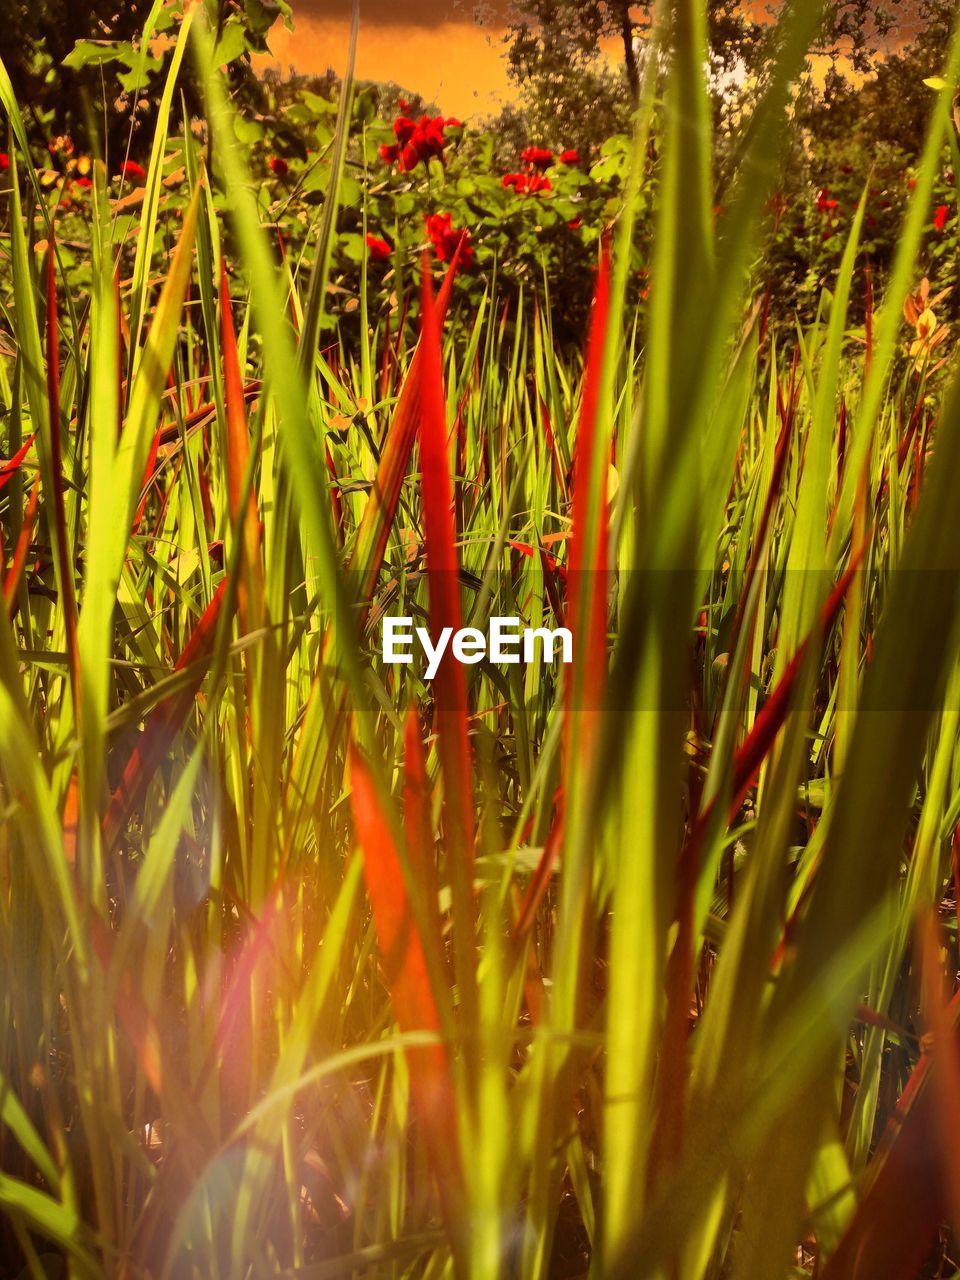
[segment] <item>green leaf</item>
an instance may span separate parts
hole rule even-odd
[[[121,62],[131,68],[137,59],[137,53],[130,42],[117,43],[108,41],[79,40],[73,49],[63,60],[63,66],[74,70],[78,70],[90,65],[104,65],[114,62]]]

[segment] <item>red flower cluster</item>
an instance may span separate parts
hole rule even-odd
[[[429,215],[426,219],[426,230],[439,262],[450,262],[459,247],[460,251],[459,264],[467,270],[473,265],[474,251],[470,242],[471,236],[468,228],[457,229],[453,227],[451,213]]]
[[[819,190],[818,194],[816,208],[823,214],[832,214],[839,206],[837,200],[830,197],[828,188],[824,187]]]
[[[440,115],[433,117],[423,115],[416,121],[406,116],[400,116],[394,121],[393,129],[397,142],[391,145],[383,144],[380,148],[380,158],[389,163],[396,163],[401,172],[412,172],[421,161],[428,163],[431,157],[441,158],[446,144],[445,129],[462,128],[462,122],[452,117],[446,118]]]
[[[944,230],[947,221],[949,210],[948,205],[942,204],[936,208],[933,218],[933,226],[936,231],[941,232]]]
[[[581,156],[578,150],[574,149],[567,149],[562,152],[559,157],[559,162],[564,165],[569,166],[578,166],[582,163]]]
[[[0,152],[0,172],[8,172],[10,166],[9,155],[5,152]]]
[[[530,146],[521,153],[521,159],[531,172],[535,171],[544,172],[553,163],[554,155],[551,150]]]
[[[123,161],[120,165],[118,171],[121,178],[128,179],[146,179],[146,170],[137,162],[129,159]]]
[[[375,262],[384,262],[390,259],[392,252],[391,247],[387,241],[369,232],[366,236],[366,243],[370,259]]]
[[[286,176],[289,171],[289,165],[286,159],[281,156],[274,155],[269,158],[269,167],[274,176],[282,178]]]
[[[546,177],[536,173],[509,173],[504,175],[501,181],[504,188],[513,188],[518,195],[532,195],[549,193],[552,189],[552,185]]]

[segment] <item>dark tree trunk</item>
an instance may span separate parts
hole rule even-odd
[[[625,66],[632,97],[635,102],[639,99],[639,72],[634,43],[634,24],[631,17],[629,3],[624,2],[620,6],[620,26],[624,49]]]

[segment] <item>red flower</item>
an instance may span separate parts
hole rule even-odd
[[[82,176],[74,179],[74,185],[82,189],[88,189],[92,187],[92,180],[88,177]]]
[[[286,176],[289,171],[289,165],[286,159],[281,156],[274,155],[269,158],[269,167],[272,173],[277,177],[281,178]]]
[[[120,173],[123,178],[145,179],[146,175],[146,171],[138,162],[131,160],[124,160],[120,167]]]
[[[463,127],[460,122],[452,118],[446,119],[440,115],[433,117],[424,115],[415,121],[404,114],[394,119],[393,130],[398,143],[392,146],[385,144],[380,147],[380,157],[388,163],[396,163],[401,172],[411,172],[422,161],[427,164],[432,157],[442,158],[446,140],[444,133],[445,128]]]
[[[936,231],[942,232],[946,224],[949,210],[947,204],[941,204],[936,208],[933,218],[933,226]]]
[[[559,157],[559,162],[564,165],[571,166],[579,166],[581,163],[581,157],[579,151],[575,149],[567,149],[562,152]]]
[[[7,172],[10,166],[9,155],[5,152],[0,152],[0,172]]]
[[[391,246],[383,239],[369,232],[366,236],[366,243],[368,250],[370,259],[375,262],[384,262],[390,259],[392,252]]]
[[[429,215],[426,219],[426,230],[439,262],[450,262],[460,246],[459,265],[468,270],[473,264],[474,251],[470,242],[471,236],[469,229],[455,229],[452,224],[452,214],[448,213]]]
[[[826,214],[831,213],[839,207],[836,199],[830,198],[828,188],[824,187],[818,191],[817,203],[816,207],[821,213]]]
[[[448,129],[462,129],[464,126],[462,121],[455,117],[448,117],[445,121],[444,127]]]
[[[574,231],[579,230],[582,226],[582,216],[578,215],[567,223],[568,228]]]
[[[504,188],[513,188],[518,195],[530,195],[550,192],[553,186],[547,178],[539,174],[510,173],[503,176],[501,181]]]
[[[521,159],[528,167],[530,171],[537,170],[544,171],[553,163],[553,154],[551,150],[529,146],[522,152]]]
[[[409,142],[413,137],[417,130],[417,126],[415,122],[405,115],[401,115],[394,120],[393,127],[394,134],[401,146]]]

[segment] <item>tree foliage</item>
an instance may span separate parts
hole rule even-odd
[[[46,140],[61,133],[88,147],[125,146],[129,129],[150,134],[153,79],[161,72],[169,32],[177,21],[179,5],[169,5],[162,8],[145,51],[141,47],[142,34],[154,0],[28,0],[0,0],[0,52],[22,110],[37,139]],[[290,18],[291,10],[286,0],[203,0],[217,34],[228,37],[231,76],[237,86],[255,92],[249,61],[251,52],[265,50],[267,32],[279,17]],[[120,96],[103,110],[103,68],[110,64],[122,66]],[[187,98],[196,100],[187,71]]]
[[[646,40],[653,23],[653,4],[632,4],[627,0],[517,0],[507,35],[509,72],[520,91],[520,105],[504,116],[508,128],[519,111],[524,127],[552,145],[561,145],[573,135],[583,146],[626,127],[639,83]],[[717,125],[729,131],[742,116],[758,86],[762,85],[776,55],[777,13],[794,0],[784,0],[762,11],[739,0],[710,0],[707,11],[710,70]],[[810,54],[821,66],[825,58],[842,82],[849,84],[849,72],[859,81],[883,68],[907,0],[892,0],[885,6],[866,0],[837,0],[825,7],[824,18]],[[945,24],[930,16],[950,8],[948,0],[922,0],[920,29],[929,27],[935,40]]]

